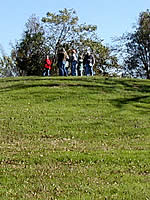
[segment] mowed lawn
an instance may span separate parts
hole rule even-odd
[[[1,78],[0,81],[0,200],[88,200],[150,200],[150,80],[127,79],[95,77],[19,77],[17,78]]]

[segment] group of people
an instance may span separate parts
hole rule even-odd
[[[89,76],[93,76],[94,74],[93,67],[95,63],[95,59],[93,55],[90,51],[87,51],[85,55],[84,55],[81,53],[77,55],[77,54],[76,50],[72,49],[69,56],[63,47],[58,51],[57,58],[57,65],[59,69],[59,75],[62,76],[68,76],[69,72],[69,68],[70,70],[70,74],[73,76],[82,76],[84,75]],[[47,56],[44,67],[43,76],[50,76],[52,67],[52,60]]]

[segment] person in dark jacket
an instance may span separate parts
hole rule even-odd
[[[61,48],[58,52],[57,57],[58,61],[59,75],[62,76],[68,76],[68,74],[66,68],[66,62],[68,57],[67,53],[64,48]]]
[[[90,51],[87,51],[86,55],[85,56],[83,61],[85,68],[85,72],[87,76],[91,76],[89,75],[93,76],[94,74],[93,67],[95,63],[95,59],[93,55],[92,55]]]

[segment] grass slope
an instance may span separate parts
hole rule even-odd
[[[95,77],[52,77],[48,78],[38,77],[21,77],[17,78],[1,78],[0,81],[0,200],[23,200],[27,199],[34,200],[80,200],[150,200],[150,105],[150,81],[146,80],[126,79]]]

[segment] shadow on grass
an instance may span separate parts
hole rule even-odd
[[[131,98],[119,98],[111,100],[110,103],[111,103],[118,108],[122,108],[124,106],[128,104],[137,103],[142,103],[138,105],[136,105],[134,106],[141,109],[145,109],[143,110],[150,112],[150,108],[142,106],[144,105],[142,104],[149,104],[150,106],[150,101],[148,101],[148,98],[150,98],[150,95],[146,95],[142,96],[139,96]]]
[[[150,82],[146,80],[132,79],[111,78],[99,77],[100,76],[88,77],[85,76],[81,77],[71,77],[73,76],[65,77],[61,77],[57,76],[59,77],[25,77],[11,78],[1,79],[0,82],[4,84],[1,88],[0,86],[0,92],[7,92],[13,90],[25,89],[29,88],[42,87],[83,87],[99,91],[99,89],[104,92],[110,92],[108,93],[114,92],[120,90],[135,92],[150,93]],[[137,97],[129,99],[125,98],[121,99],[117,99],[113,101],[116,105],[120,105],[139,100],[139,98],[144,98],[144,96],[140,97]],[[13,84],[13,82],[18,82],[18,84]],[[149,96],[145,95],[145,99]],[[10,85],[7,84],[10,82]]]
[[[132,79],[113,78],[108,78],[96,76],[92,77],[82,76],[84,77],[71,77],[73,76],[65,77],[61,77],[57,76],[59,77],[49,77],[45,78],[41,77],[37,78],[28,78],[23,80],[26,81],[52,81],[63,82],[63,85],[70,86],[79,86],[97,88],[101,88],[105,89],[106,87],[106,91],[110,92],[111,89],[112,91],[118,88],[122,88],[125,90],[129,91],[146,92],[150,92],[150,82],[146,80]],[[74,84],[71,84],[71,82],[74,82]],[[50,85],[49,83],[48,86]]]
[[[88,88],[94,90],[100,89],[106,92],[111,92],[114,88],[113,86],[108,84],[109,85],[100,84],[100,82],[95,83],[93,80],[87,79],[87,77],[81,78],[83,77],[78,78],[70,77],[62,78],[64,77],[50,78],[44,78],[38,77],[40,78],[31,78],[19,79],[14,79],[14,82],[21,82],[17,84],[12,84],[10,85],[6,84],[6,86],[0,87],[0,92],[8,92],[13,90],[17,90],[30,88],[43,87],[48,87],[46,88],[53,87],[83,87]],[[6,83],[11,82],[13,82],[12,78],[9,82],[9,80],[6,80]],[[2,82],[4,82],[3,80]]]
[[[26,77],[12,78],[0,79],[0,93],[3,93],[18,90],[33,88],[40,88],[38,87],[45,88],[64,88],[61,92],[57,90],[53,91],[55,94],[53,93],[50,101],[55,100],[59,97],[68,98],[74,98],[72,93],[66,96],[65,93],[65,89],[67,87],[74,88],[78,88],[82,87],[82,95],[85,95],[89,89],[90,94],[100,94],[100,92],[109,94],[114,93],[114,94],[119,92],[120,94],[125,91],[130,92],[129,97],[124,97],[120,98],[110,99],[108,101],[117,108],[120,109],[127,105],[133,105],[142,112],[150,112],[150,108],[148,108],[150,103],[149,99],[150,97],[150,82],[146,80],[130,79],[109,78],[101,77],[95,76],[97,77],[85,77],[87,76],[79,77],[74,77],[68,76],[70,77]],[[46,89],[40,91],[40,94],[38,90],[39,97],[43,98],[46,94]],[[83,94],[84,88],[86,88],[85,93]],[[37,93],[34,89],[33,94]],[[32,95],[32,90],[30,94]],[[49,101],[48,99],[45,100]]]

